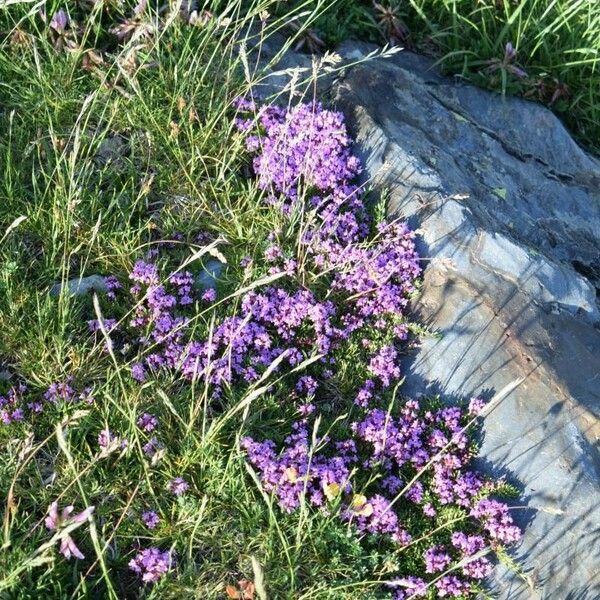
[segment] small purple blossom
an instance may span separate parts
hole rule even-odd
[[[153,431],[158,425],[158,421],[157,417],[153,415],[148,413],[144,413],[138,418],[137,423],[138,427],[144,431],[149,433]]]
[[[57,403],[62,400],[67,402],[73,400],[75,396],[75,392],[71,385],[70,380],[63,382],[59,382],[51,384],[43,397],[50,402]]]
[[[59,9],[53,16],[48,26],[53,29],[56,33],[60,34],[64,33],[69,23],[69,19],[66,13],[63,9]]]
[[[117,439],[111,431],[107,428],[102,430],[98,436],[98,444],[101,449],[106,450],[109,446],[113,442]]]
[[[267,261],[272,263],[282,256],[282,253],[280,247],[276,245],[272,245],[266,249],[264,254]]]
[[[207,303],[211,303],[215,302],[217,296],[216,291],[215,289],[211,288],[209,288],[203,292],[201,297],[203,301]]]
[[[397,590],[393,600],[404,600],[410,598],[414,598],[425,597],[427,594],[427,584],[423,579],[413,576],[409,576],[407,577],[399,578],[389,581],[386,585],[389,587]]]
[[[183,495],[190,487],[187,481],[181,477],[177,477],[168,482],[167,488],[171,493],[178,497]]]
[[[458,597],[462,596],[470,591],[471,587],[469,583],[464,581],[453,575],[445,575],[435,583],[438,598],[454,597]]]
[[[493,565],[487,558],[483,557],[477,559],[471,560],[462,567],[462,573],[466,576],[476,580],[484,580],[493,570]]]
[[[155,583],[169,571],[173,568],[175,561],[173,555],[168,551],[160,551],[156,546],[139,551],[133,559],[129,563],[129,568],[136,573],[141,576],[143,582],[148,583]]]
[[[318,382],[316,381],[314,377],[308,376],[303,376],[299,378],[295,388],[300,394],[311,396],[314,396],[318,386]]]
[[[160,518],[156,512],[150,510],[143,513],[142,515],[142,519],[145,525],[150,529],[154,529],[158,525]]]
[[[130,276],[131,280],[138,284],[143,284],[147,286],[159,286],[159,278],[158,269],[155,264],[145,262],[140,260],[135,263],[133,270]]]
[[[106,296],[108,300],[113,301],[116,299],[116,290],[120,289],[123,287],[119,280],[114,276],[111,275],[104,278],[104,283],[107,290]]]
[[[482,413],[485,408],[486,404],[484,400],[479,397],[472,397],[469,403],[468,410],[470,415],[474,416],[478,416]]]
[[[378,377],[384,387],[389,387],[393,380],[397,380],[400,376],[400,369],[397,363],[398,356],[396,349],[391,346],[386,346],[380,350],[378,354],[373,357],[369,363],[369,370],[377,377]]]
[[[148,458],[153,459],[157,453],[162,447],[162,445],[156,437],[152,437],[147,443],[145,443],[142,447],[143,452]]]
[[[514,525],[513,520],[509,513],[509,506],[496,500],[484,498],[475,505],[471,511],[472,516],[481,520],[485,529],[492,539],[496,540],[505,544],[510,544],[518,541],[521,537],[521,531],[518,526]]]
[[[131,372],[132,376],[136,381],[140,382],[144,382],[147,376],[147,374],[143,364],[138,362],[131,365]]]
[[[443,546],[436,545],[431,547],[424,553],[425,569],[426,573],[436,573],[444,570],[451,562],[451,557],[445,550]]]

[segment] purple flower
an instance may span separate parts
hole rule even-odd
[[[518,541],[521,537],[521,532],[518,526],[514,525],[513,520],[509,513],[509,509],[507,505],[492,499],[482,499],[475,505],[471,511],[471,516],[481,520],[485,529],[492,539],[496,540],[505,544],[510,544]]]
[[[156,437],[153,437],[145,444],[141,447],[143,451],[151,460],[163,446],[161,444]]]
[[[478,397],[474,397],[470,399],[468,410],[470,415],[477,416],[481,414],[484,409],[486,405],[485,401]]]
[[[314,412],[315,408],[316,408],[314,404],[310,403],[303,403],[305,404],[301,404],[298,408],[299,413],[304,416],[307,416]]]
[[[177,477],[168,482],[167,489],[173,494],[178,497],[183,495],[190,487],[186,480],[181,477]]]
[[[66,13],[63,9],[59,9],[53,16],[49,24],[52,29],[59,34],[63,34],[68,26],[69,21],[68,17]]]
[[[318,384],[314,377],[308,376],[303,376],[299,378],[295,388],[300,394],[304,394],[310,396],[314,396],[318,386]]]
[[[434,573],[442,571],[451,563],[451,558],[449,554],[447,554],[444,547],[439,545],[436,545],[429,548],[424,554],[425,565],[426,565],[425,569],[426,573]]]
[[[150,529],[154,529],[158,524],[160,520],[159,515],[155,512],[150,510],[143,513],[142,515],[142,519],[145,525]]]
[[[462,567],[462,573],[466,576],[476,580],[481,580],[486,578],[493,570],[493,566],[491,562],[484,557],[482,557],[477,559],[471,560]]]
[[[394,475],[390,475],[383,480],[381,485],[388,493],[394,496],[401,490],[404,485],[402,479]]]
[[[391,502],[382,496],[377,494],[369,498],[362,496],[355,496],[352,502],[343,515],[343,519],[352,521],[357,529],[359,533],[367,533],[383,535],[388,535],[394,541],[403,545],[410,543],[411,537],[402,527],[395,512],[392,508]]]
[[[115,291],[123,287],[119,280],[114,276],[111,275],[104,278],[105,286],[107,290],[106,296],[110,301],[114,301],[116,299],[116,295]]]
[[[309,433],[304,420],[294,425],[294,431],[286,439],[286,447],[279,456],[274,452],[275,445],[272,441],[256,442],[250,438],[241,439],[241,447],[246,453],[250,461],[260,473],[263,486],[267,492],[274,492],[283,510],[291,512],[299,506],[303,497],[307,497],[308,501],[314,506],[320,507],[337,498],[343,493],[352,490],[349,482],[352,465],[356,460],[351,451],[354,447],[340,446],[341,454],[330,458],[318,455],[311,457],[310,450]]]
[[[106,450],[110,444],[116,440],[116,438],[112,432],[107,428],[102,430],[98,436],[98,444],[102,450]]]
[[[407,491],[406,494],[407,499],[419,505],[422,502],[424,493],[424,485],[419,481],[415,481]]]
[[[451,541],[453,546],[461,551],[463,555],[470,556],[477,553],[485,548],[485,540],[479,535],[468,535],[461,531],[457,531],[452,534]]]
[[[506,43],[505,50],[504,58],[506,62],[510,62],[511,61],[515,58],[517,53],[513,46],[513,45],[510,41]]]
[[[265,250],[264,256],[268,262],[273,262],[282,256],[282,253],[280,247],[276,245],[273,245]]]
[[[400,369],[396,362],[398,357],[397,352],[392,346],[386,346],[379,351],[379,353],[372,358],[369,363],[369,370],[377,377],[378,377],[384,387],[390,387],[392,380],[397,380],[400,376]]]
[[[394,596],[395,600],[404,600],[408,598],[412,598],[425,597],[427,594],[427,584],[423,579],[413,576],[409,576],[407,577],[399,578],[392,580],[386,584],[387,586],[395,589],[399,588]]]
[[[106,429],[102,430],[98,436],[98,444],[104,456],[105,455],[118,449],[119,447],[124,450],[129,447],[129,441],[125,438],[120,438],[111,432],[107,427]]]
[[[75,508],[71,505],[66,507],[59,513],[58,504],[55,500],[48,508],[48,515],[45,519],[45,525],[50,530],[59,531],[65,527],[72,525],[79,526],[89,519],[94,510],[93,506],[88,507],[83,511],[73,516],[71,514]],[[76,545],[69,534],[63,533],[60,538],[60,551],[68,560],[73,556],[83,560],[84,556]]]
[[[149,413],[145,413],[139,417],[137,421],[137,424],[139,428],[146,432],[152,432],[158,425],[158,421],[157,417]]]
[[[144,262],[140,260],[135,263],[132,273],[130,275],[131,280],[138,284],[143,284],[149,286],[159,286],[159,278],[157,266],[153,264]]]
[[[101,331],[101,325],[99,319],[88,320],[88,327],[91,332],[96,332]],[[104,327],[107,332],[111,332],[112,330],[116,328],[117,323],[116,319],[105,319],[103,323]]]
[[[217,294],[216,295],[216,290],[212,288],[210,288],[203,292],[203,293],[201,297],[203,301],[208,303],[212,303],[216,300]]]
[[[506,73],[510,73],[521,79],[525,78],[528,76],[525,70],[523,69],[514,62],[518,53],[510,41],[506,43],[502,59],[495,58],[484,62],[488,65],[484,70],[485,71],[491,73],[499,70]]]
[[[302,177],[311,185],[322,191],[333,189],[343,182],[352,179],[360,170],[359,161],[350,155],[350,140],[346,133],[342,114],[322,109],[321,104],[299,104],[287,111],[275,106],[266,106],[259,110],[259,122],[266,132],[258,145],[250,139],[252,148],[260,151],[254,162],[254,167],[259,177],[259,184],[263,189],[272,188],[278,192],[283,192],[292,197],[296,196],[298,182]]]
[[[459,597],[468,593],[471,588],[470,584],[453,575],[447,575],[436,581],[435,586],[437,590],[437,598],[454,597]]]
[[[134,558],[129,563],[129,568],[140,576],[145,583],[155,583],[169,571],[175,564],[174,556],[168,551],[161,552],[158,548],[153,547],[139,551]]]
[[[65,401],[69,401],[73,400],[75,393],[70,384],[70,380],[56,383],[51,384],[44,395],[45,399],[54,403],[57,403],[62,400]]]
[[[375,388],[375,382],[369,379],[365,383],[359,390],[355,399],[355,404],[363,408],[368,408],[369,402],[373,396],[373,392]]]
[[[132,376],[136,381],[141,382],[145,381],[147,375],[145,370],[143,364],[138,362],[131,365],[131,372]]]

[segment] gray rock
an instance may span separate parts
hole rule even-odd
[[[62,282],[58,282],[53,285],[50,290],[50,294],[53,296],[58,296],[66,290],[70,296],[80,296],[88,294],[93,291],[106,294],[107,290],[104,277],[99,275],[92,275],[86,277],[69,280],[64,285]]]
[[[494,587],[495,596],[505,599],[594,599],[600,597],[600,347],[598,292],[600,288],[600,164],[579,148],[553,114],[541,106],[515,98],[506,98],[442,78],[428,59],[403,52],[394,58],[353,66],[332,88],[333,101],[346,115],[366,169],[365,180],[391,191],[390,213],[406,218],[421,231],[420,252],[428,258],[422,295],[415,305],[416,318],[442,334],[441,338],[424,338],[417,353],[406,361],[406,393],[434,392],[451,399],[478,394],[490,395],[521,376],[526,380],[487,416],[482,444],[482,466],[495,475],[504,475],[522,489],[523,508],[514,511],[526,532],[516,554],[527,575],[522,578],[505,569]],[[362,48],[348,45],[341,52],[348,58],[358,58]]]
[[[100,144],[95,154],[94,159],[97,165],[103,167],[110,165],[118,169],[124,168],[124,159],[127,155],[129,151],[129,142],[125,138],[117,134],[105,137]]]
[[[420,252],[426,258],[423,291],[414,307],[415,317],[443,335],[423,339],[417,352],[405,360],[406,394],[438,393],[450,400],[477,395],[490,396],[521,376],[525,380],[486,417],[480,465],[493,475],[506,477],[523,491],[513,514],[526,530],[515,556],[524,569],[523,577],[503,568],[492,592],[500,599],[590,600],[600,598],[600,341],[598,296],[600,291],[600,164],[574,142],[557,118],[544,107],[516,98],[506,98],[442,77],[428,58],[404,52],[392,58],[349,66],[342,77],[330,86],[329,97],[346,116],[365,168],[364,180],[391,191],[390,214],[406,218],[420,233]],[[375,48],[366,44],[345,43],[338,50],[348,63],[360,60]],[[307,66],[306,57],[287,53],[284,67]],[[281,72],[273,77],[275,87],[284,85]]]
[[[226,265],[217,259],[209,259],[203,266],[203,270],[196,276],[196,285],[205,290],[210,288],[214,289],[217,287],[218,281],[223,272]]]

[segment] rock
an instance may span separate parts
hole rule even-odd
[[[106,293],[107,289],[104,277],[99,275],[92,275],[86,277],[69,280],[66,284],[60,282],[54,283],[50,290],[50,294],[53,296],[57,296],[64,292],[65,288],[70,296],[82,296],[94,291],[101,293]]]
[[[420,233],[420,250],[426,264],[422,294],[414,306],[414,317],[442,335],[423,338],[418,351],[405,360],[406,394],[438,393],[445,399],[456,400],[475,395],[490,396],[521,377],[525,380],[487,416],[481,447],[480,465],[495,477],[504,476],[522,490],[513,514],[526,530],[515,555],[525,574],[502,568],[494,583],[493,596],[504,600],[547,599],[592,600],[600,597],[600,331],[600,163],[580,148],[549,109],[518,98],[505,98],[441,76],[430,59],[407,52],[350,66],[375,49],[372,45],[344,43],[338,50],[349,66],[326,92],[335,105],[344,112],[365,167],[364,181],[390,191],[389,215],[405,217]],[[285,54],[284,68],[307,67],[306,55]],[[283,88],[285,81],[278,64],[266,82]],[[277,50],[266,48],[267,59]]]
[[[390,214],[407,219],[421,231],[420,251],[427,259],[422,294],[415,306],[415,318],[443,335],[423,339],[418,351],[405,362],[407,394],[432,392],[449,399],[492,394],[522,376],[526,380],[487,416],[481,450],[481,465],[496,476],[504,475],[523,490],[519,502],[527,506],[513,512],[526,531],[515,556],[527,575],[523,578],[504,569],[492,592],[500,599],[594,599],[600,597],[600,342],[598,294],[600,290],[600,163],[577,146],[555,116],[544,107],[516,98],[506,98],[440,77],[428,59],[404,51],[393,58],[368,62],[350,68],[330,91],[335,105],[346,114],[368,181],[390,191]],[[349,60],[365,53],[364,47],[347,44],[339,50]]]
[[[97,165],[103,167],[110,165],[119,169],[124,168],[124,159],[127,155],[130,149],[128,140],[118,134],[112,134],[102,140],[95,154],[94,159]]]
[[[198,274],[196,278],[196,285],[204,290],[211,288],[216,289],[219,277],[221,276],[226,265],[217,259],[209,259],[203,266],[203,271]]]

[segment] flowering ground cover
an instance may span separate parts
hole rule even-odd
[[[3,527],[0,560],[0,593],[12,598],[471,598],[484,590],[496,563],[521,536],[501,496],[514,492],[505,482],[487,479],[474,468],[475,436],[486,407],[478,397],[450,407],[436,398],[407,399],[402,392],[402,357],[423,331],[410,317],[409,300],[418,293],[422,261],[415,249],[415,234],[402,222],[385,220],[385,205],[357,183],[361,168],[341,114],[311,98],[267,102],[254,95],[249,62],[238,41],[250,28],[264,38],[282,23],[265,18],[266,5],[233,6],[219,15],[176,5],[159,12],[145,4],[95,3],[93,7],[41,12],[20,7],[2,17],[6,36],[0,52],[2,115],[0,277],[0,495]],[[49,295],[52,283],[99,273],[102,289],[86,296]]]

